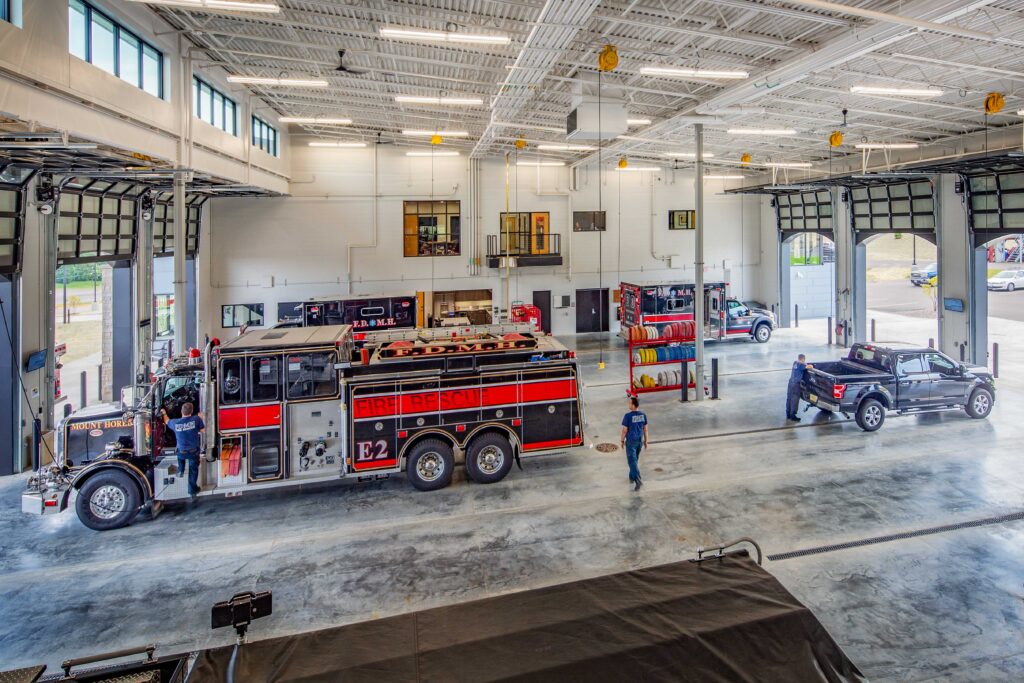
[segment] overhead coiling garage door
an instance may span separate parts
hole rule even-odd
[[[814,232],[831,238],[833,230],[833,218],[831,192],[826,189],[804,192],[782,193],[776,195],[774,199],[778,227],[781,232],[783,241],[796,234]]]
[[[147,189],[145,185],[96,179],[73,179],[64,186],[60,194],[58,225],[58,265],[64,264],[129,260],[134,257],[142,198]],[[160,193],[155,199],[153,207],[153,250],[156,257],[173,254],[174,213],[172,193]],[[187,199],[187,255],[194,255],[197,251],[201,209],[205,196],[189,195]]]
[[[878,234],[911,233],[935,242],[935,213],[934,190],[932,183],[926,180],[916,180],[848,187],[852,222],[858,243]]]
[[[21,266],[21,244],[23,232],[25,210],[24,191],[20,186],[0,184],[0,274],[9,275],[18,272]]]
[[[973,233],[974,247],[980,246],[1002,236],[1024,233],[1024,171],[1011,172],[967,177],[969,194],[968,213],[969,225]]]
[[[174,218],[173,197],[172,193],[162,193],[157,197],[154,205],[153,228],[153,239],[154,255],[159,256],[166,256],[174,253]],[[207,196],[190,194],[186,196],[186,219],[187,223],[186,238],[186,255],[193,256],[197,253],[202,211],[202,205],[206,202]]]

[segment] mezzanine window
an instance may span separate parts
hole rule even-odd
[[[279,155],[279,137],[278,130],[267,123],[257,116],[253,115],[251,118],[251,141],[252,145],[275,157]]]
[[[193,76],[192,83],[193,116],[210,124],[234,136],[238,136],[237,113],[237,105],[235,101],[216,88],[200,78]]]

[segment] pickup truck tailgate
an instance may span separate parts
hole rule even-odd
[[[815,403],[815,398],[819,398],[829,402],[835,402],[833,398],[833,387],[835,383],[835,378],[830,374],[814,369],[809,369],[806,373],[804,383],[810,402]]]

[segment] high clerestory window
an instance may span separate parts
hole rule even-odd
[[[193,76],[192,85],[193,115],[198,118],[234,136],[238,136],[237,109],[236,102],[219,90],[200,78]]]
[[[278,130],[267,123],[257,116],[253,115],[251,118],[251,139],[252,145],[275,157],[278,156],[279,150]]]
[[[71,54],[98,67],[159,98],[164,98],[164,69],[162,52],[110,17],[82,0],[69,0],[69,26],[68,43]]]
[[[10,0],[0,0],[0,20],[11,22],[11,11]]]

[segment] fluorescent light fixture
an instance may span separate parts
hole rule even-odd
[[[326,80],[318,79],[284,78],[266,77],[255,77],[236,75],[229,75],[226,80],[231,83],[253,85],[289,86],[298,87],[327,87],[329,84]]]
[[[536,149],[546,151],[592,151],[596,148],[590,146],[582,145],[558,144],[538,144]]]
[[[368,145],[364,142],[352,141],[309,141],[309,147],[328,148],[364,148]]]
[[[382,28],[378,31],[382,37],[397,39],[436,42],[461,43],[495,45],[505,45],[511,42],[510,37],[505,35],[473,34],[469,33],[449,32],[399,28]]]
[[[399,95],[394,98],[396,103],[419,104],[474,106],[479,106],[484,103],[481,98],[458,97],[441,97],[419,96],[411,96]]]
[[[636,126],[649,125],[653,122],[649,119],[643,118],[627,118],[627,125],[632,126]]]
[[[99,146],[95,143],[74,143],[52,142],[0,142],[0,149],[13,150],[92,150]]]
[[[691,77],[706,78],[729,79],[744,79],[749,77],[749,72],[741,70],[726,70],[704,69],[673,67],[644,67],[640,69],[640,73],[646,75],[678,77]]]
[[[560,167],[565,166],[565,162],[559,161],[518,161],[516,165],[519,166],[551,167]]]
[[[223,11],[221,10],[231,11],[269,13],[275,14],[280,12],[280,6],[270,2],[254,2],[246,0],[127,0],[130,2],[134,2],[202,11],[206,10]]]
[[[812,163],[808,162],[765,162],[762,166],[769,168],[812,168]]]
[[[348,125],[352,123],[352,119],[342,118],[316,117],[281,117],[277,120],[281,123],[310,124],[341,125]]]
[[[713,174],[712,174],[702,176],[706,180],[739,180],[744,179],[745,176],[741,175]]]
[[[943,90],[936,88],[905,88],[881,86],[854,86],[850,88],[850,92],[857,94],[880,95],[891,95],[921,97],[929,97],[938,96],[943,94]]]
[[[696,158],[696,152],[662,152],[661,156],[678,159],[681,158],[692,159]],[[713,158],[715,154],[708,152],[704,152],[702,158]]]
[[[456,157],[461,155],[458,151],[411,151],[406,153],[406,157]]]
[[[733,128],[726,130],[729,135],[752,135],[775,136],[784,136],[795,135],[797,131],[792,129],[750,128]]]
[[[910,149],[916,149],[920,146],[916,143],[862,143],[854,145],[856,149],[871,150],[887,150]]]
[[[439,130],[435,131],[427,130],[413,130],[408,129],[402,130],[402,134],[406,136],[417,137],[431,137],[435,135],[439,135],[443,137],[468,137],[469,133],[467,131],[449,130]]]
[[[644,166],[627,166],[623,168],[619,167],[615,168],[616,171],[625,172],[656,172],[662,170],[660,167]]]

